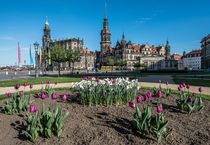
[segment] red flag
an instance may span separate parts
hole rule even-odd
[[[21,63],[21,59],[20,46],[18,41],[18,53],[19,63]]]

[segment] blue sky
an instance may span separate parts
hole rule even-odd
[[[100,50],[100,33],[102,26],[104,15],[104,6],[105,0],[1,0],[0,11],[0,65],[13,65],[17,62],[18,42],[20,43],[22,59],[22,62],[26,61],[29,65],[29,48],[32,43],[32,51],[34,52],[33,42],[37,41],[41,44],[42,35],[46,16],[48,16],[52,39],[60,39],[74,37],[84,39],[85,47],[87,47],[91,50]],[[188,51],[200,48],[200,40],[210,32],[210,14],[209,10],[210,0],[107,0],[107,13],[110,29],[112,34],[111,38],[113,47],[115,45],[117,40],[121,40],[124,31],[126,40],[130,40],[134,43],[138,44],[161,45],[166,43],[166,39],[168,38],[171,45],[171,53],[181,53],[185,50]]]

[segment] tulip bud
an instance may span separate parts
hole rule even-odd
[[[161,98],[162,96],[162,91],[160,89],[158,92],[158,97]]]
[[[31,105],[30,108],[30,112],[32,113],[37,111],[37,107],[35,105]]]
[[[163,111],[162,107],[158,106],[157,109],[157,110],[158,113],[162,113],[162,109]]]
[[[204,90],[200,87],[199,90],[200,93]]]
[[[147,93],[148,98],[152,98],[152,93],[150,92]]]
[[[130,101],[129,104],[130,107],[133,108],[135,107],[135,102]]]
[[[95,80],[98,82],[101,80],[98,78]]]
[[[190,85],[188,83],[186,87],[188,89],[190,89]]]
[[[178,87],[178,90],[181,91],[183,89],[180,87]]]
[[[137,102],[140,103],[142,102],[141,96],[137,96]]]
[[[157,114],[154,114],[153,116],[154,118],[157,117]]]
[[[20,91],[19,94],[22,95],[23,95],[23,91]]]
[[[55,82],[55,85],[57,85],[57,82]]]
[[[7,95],[9,97],[13,96],[11,95],[13,94],[9,92]]]
[[[87,80],[87,77],[84,77],[83,80]]]
[[[30,89],[34,88],[33,87],[33,84],[30,84]]]
[[[181,84],[178,86],[181,88],[183,88],[183,85]]]
[[[192,102],[194,100],[192,98],[188,98],[188,102]]]
[[[196,95],[196,93],[191,94],[195,97]]]
[[[182,86],[185,87],[186,87],[186,85],[183,81]]]
[[[23,85],[24,85],[25,88],[27,85],[26,81]]]
[[[159,83],[161,83],[161,80],[158,80]]]
[[[147,101],[148,100],[148,96],[146,95],[144,95],[144,101]]]
[[[42,81],[41,84],[44,84],[44,81]]]
[[[52,93],[52,94],[51,96],[54,101],[56,98],[56,93]]]
[[[169,84],[167,80],[166,85],[168,85]]]
[[[42,92],[41,95],[41,97],[43,100],[46,99],[47,95],[46,92]]]
[[[16,84],[14,87],[15,89],[19,89],[20,88],[20,84]]]
[[[63,94],[62,96],[62,100],[65,101],[66,101],[67,98],[66,94]]]

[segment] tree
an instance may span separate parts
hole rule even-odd
[[[72,56],[72,60],[71,60],[73,64],[72,73],[74,70],[74,64],[75,62],[79,62],[81,59],[81,52],[79,50],[75,50],[74,52],[73,50]]]
[[[58,63],[58,76],[60,76],[60,67],[61,63],[66,61],[65,49],[58,44],[55,44],[50,48],[51,60]]]
[[[141,64],[138,62],[134,64],[134,67],[138,69],[141,67]]]
[[[120,59],[118,60],[117,61],[117,66],[120,66],[121,68],[127,65],[127,62],[125,60],[121,59]]]
[[[71,64],[73,61],[73,50],[72,49],[68,49],[67,51],[66,49],[66,60],[69,64],[69,69],[71,72]]]
[[[110,58],[108,60],[108,65],[111,66],[112,66],[112,70],[113,72],[114,60]]]

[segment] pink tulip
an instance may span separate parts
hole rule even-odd
[[[199,90],[200,93],[204,90],[200,87]]]
[[[130,101],[129,104],[130,107],[133,108],[135,107],[135,102]]]
[[[185,87],[186,87],[186,85],[183,81],[182,86]]]
[[[161,80],[158,80],[159,83],[161,83]]]
[[[8,92],[10,93],[7,93],[7,96],[10,97],[12,96],[12,93]]]
[[[188,89],[190,89],[190,85],[188,83],[186,87]]]
[[[55,82],[55,85],[57,85],[57,82]]]
[[[84,77],[83,80],[87,80],[87,77]]]
[[[181,88],[183,88],[183,85],[181,84],[178,86]]]
[[[19,94],[22,95],[23,95],[23,91],[20,91]]]
[[[166,85],[168,85],[169,84],[167,80]]]
[[[161,98],[162,96],[162,91],[160,89],[158,92],[158,97]]]
[[[16,84],[14,87],[15,89],[19,89],[20,88],[20,84]]]
[[[137,96],[137,102],[140,103],[142,102],[141,96]]]
[[[191,94],[195,97],[196,95],[196,93]]]
[[[146,95],[144,95],[144,101],[147,101],[148,100],[148,96]]]
[[[183,89],[180,87],[178,87],[178,90],[181,91]]]
[[[26,81],[23,85],[25,88],[27,85]]]
[[[42,81],[41,84],[44,84],[44,81]]]
[[[33,84],[30,84],[30,89],[34,88],[33,87]]]
[[[63,94],[62,96],[62,100],[65,101],[66,101],[67,98],[66,94]]]
[[[154,114],[153,116],[154,118],[157,117],[157,114]]]
[[[52,81],[47,81],[47,84],[50,84],[51,82]]]
[[[158,106],[157,109],[157,110],[158,113],[162,113],[162,109],[163,111],[162,107]]]
[[[147,93],[148,98],[152,98],[152,93],[150,92]]]
[[[35,105],[31,105],[30,108],[30,112],[32,113],[37,111],[37,107]]]
[[[88,79],[92,79],[94,77],[88,76]]]
[[[52,94],[51,96],[54,101],[56,98],[56,93],[52,93]]]
[[[43,100],[46,99],[47,95],[46,92],[42,92],[41,95],[41,97]]]
[[[98,78],[95,80],[98,82],[101,80]]]
[[[188,98],[188,102],[192,102],[194,100],[192,98]]]

